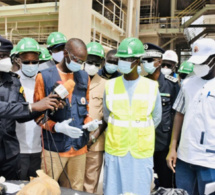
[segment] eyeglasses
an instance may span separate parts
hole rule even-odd
[[[162,68],[166,67],[170,69],[172,68],[172,65],[163,63],[161,66]]]
[[[86,61],[86,63],[90,65],[94,65],[98,67],[100,67],[101,63],[100,62]]]
[[[158,62],[160,60],[153,58],[145,58],[141,60],[143,61],[147,61],[149,63],[154,62]]]
[[[26,65],[31,64],[35,65],[40,63],[38,62],[40,61],[33,60],[35,61],[22,61],[22,63]]]
[[[68,55],[70,60],[71,61],[73,59],[73,61],[74,61],[80,64],[83,64],[85,62],[79,59],[76,56],[68,52],[66,49],[67,52],[68,52],[69,55]],[[71,59],[71,57],[73,58]],[[70,56],[72,56],[70,57]]]

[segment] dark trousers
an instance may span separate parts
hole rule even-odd
[[[19,180],[20,174],[20,155],[18,154],[9,159],[6,159],[6,157],[5,153],[4,148],[0,147],[0,176],[4,176],[6,179],[7,180]]]
[[[20,180],[29,180],[31,176],[32,177],[36,177],[36,171],[41,168],[41,151],[40,153],[24,154],[20,154],[21,170],[20,176]]]
[[[154,154],[154,170],[156,174],[157,172],[159,183],[159,187],[170,188],[176,187],[175,186],[175,176],[171,170],[172,169],[168,168],[166,161],[166,157],[168,153],[168,151],[156,151]]]

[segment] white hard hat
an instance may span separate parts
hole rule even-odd
[[[192,49],[192,55],[188,61],[189,62],[191,62],[195,64],[201,64],[207,60],[211,55],[215,55],[215,41],[213,39],[209,38],[203,38],[201,39],[200,39],[195,42],[194,43]]]
[[[162,60],[166,60],[171,61],[178,63],[178,57],[175,51],[171,50],[167,50],[163,55]]]

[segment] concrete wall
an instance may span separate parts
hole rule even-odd
[[[58,31],[63,33],[68,38],[66,39],[73,38],[79,38],[83,40],[86,44],[90,42],[91,32],[91,18],[92,4],[92,0],[60,0],[59,11],[59,22]]]

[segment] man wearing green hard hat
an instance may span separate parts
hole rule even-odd
[[[103,111],[102,113],[103,108],[102,104],[103,100],[103,96],[105,87],[105,79],[101,78],[98,74],[100,68],[104,59],[105,54],[103,46],[99,43],[95,42],[91,42],[87,44],[87,50],[88,54],[87,59],[84,65],[84,69],[90,77],[89,105],[89,114],[93,119],[102,120],[103,118]],[[96,193],[98,185],[100,175],[103,162],[104,144],[104,131],[106,127],[106,123],[101,124],[96,130],[90,133],[88,145],[88,152],[86,156],[86,165],[84,185],[84,191],[91,193]]]
[[[119,59],[118,67],[123,76],[112,79],[106,82],[103,105],[104,119],[108,124],[108,126],[105,137],[105,158],[104,181],[104,194],[122,194],[129,193],[146,195],[150,194],[151,183],[153,176],[153,157],[155,137],[155,129],[161,120],[161,102],[158,89],[158,83],[147,78],[140,76],[137,71],[137,67],[140,63],[140,60],[145,51],[142,42],[136,38],[126,38],[121,42],[116,55]]]
[[[36,170],[40,169],[41,161],[41,153],[42,149],[41,144],[41,130],[40,126],[36,124],[34,120],[32,120],[24,123],[20,123],[16,122],[16,131],[20,146],[20,159],[21,165],[20,180],[28,180],[32,177],[36,177]],[[35,84],[35,80],[37,73],[39,69],[39,61],[40,49],[39,45],[37,41],[31,38],[22,38],[18,43],[16,47],[16,52],[20,60],[21,64],[20,63],[21,69],[16,72],[20,77],[20,81],[24,89],[26,101],[33,103],[33,99]]]
[[[52,56],[55,63],[56,64],[57,64],[62,61],[62,60],[64,57],[63,53],[65,45],[67,41],[67,39],[64,34],[63,34],[60,32],[53,32],[48,36],[47,43],[47,48]]]
[[[52,65],[56,65],[55,64],[52,59],[52,57],[49,52],[48,49],[44,48],[45,47],[40,47],[41,53],[39,57],[39,61],[40,65],[39,67],[39,71],[41,71],[48,68],[54,66]]]

